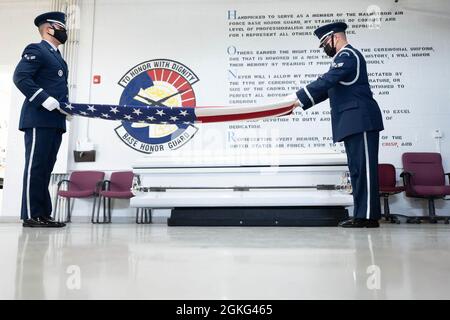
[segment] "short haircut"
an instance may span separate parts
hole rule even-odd
[[[346,35],[345,31],[341,32],[336,32],[335,34],[339,36],[337,37],[340,37],[344,39],[348,38],[346,36]]]
[[[41,35],[42,36],[44,32],[44,29],[50,25],[50,24],[46,22],[46,23],[41,24],[38,28],[39,32]]]

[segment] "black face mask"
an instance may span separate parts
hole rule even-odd
[[[336,53],[336,48],[334,42],[334,36],[332,36],[331,43],[332,44],[328,43],[328,44],[324,46],[324,50],[325,54],[326,54],[330,57],[334,57]]]
[[[65,30],[59,30],[55,28],[52,27],[53,31],[54,29],[54,34],[52,36],[62,44],[64,44],[67,40],[68,36],[67,35],[67,31]]]

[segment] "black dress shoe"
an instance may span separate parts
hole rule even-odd
[[[61,226],[59,227],[65,227],[66,225],[65,223],[56,221],[55,219],[49,216],[44,216],[46,217],[40,217],[39,220],[44,221],[50,224],[57,224]]]
[[[345,228],[378,228],[379,224],[378,220],[372,219],[352,218],[350,219],[339,223],[339,226]]]
[[[23,227],[40,228],[56,228],[63,227],[63,225],[61,225],[58,223],[52,222],[48,222],[44,220],[41,218],[32,218],[23,221]]]

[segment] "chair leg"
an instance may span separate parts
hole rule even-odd
[[[98,204],[96,210],[97,211],[96,214],[96,222],[97,224],[100,223],[99,216],[100,216],[100,212],[101,202],[102,202],[101,200],[101,196],[98,196]]]
[[[70,198],[66,198],[66,217],[65,222],[69,223],[70,221]]]
[[[433,197],[428,199],[429,215],[429,222],[435,224],[433,223],[437,223],[436,215],[435,210],[435,205]]]
[[[68,222],[71,223],[72,212],[72,208],[71,206],[73,205],[74,199],[72,202],[70,198],[68,198],[68,204],[67,202],[68,208]]]
[[[436,224],[438,221],[443,220],[445,224],[449,224],[450,222],[450,217],[448,216],[437,216],[436,213],[434,198],[428,198],[428,208],[429,212],[428,216],[413,217],[409,217],[408,222],[409,223],[419,223],[424,220],[427,221],[431,224]]]
[[[99,196],[99,200],[97,214],[97,223],[101,224],[102,223],[100,219],[100,212],[103,202],[103,196]]]
[[[390,211],[389,200],[389,195],[384,195],[384,214],[385,220],[390,222],[393,223],[400,224],[400,220],[399,220],[397,215],[393,214],[392,215]]]
[[[383,197],[384,211],[384,217],[386,221],[390,221],[390,210],[388,200],[388,196],[384,195]]]
[[[111,223],[112,207],[112,198],[108,198],[108,223]]]
[[[103,202],[103,223],[106,223],[106,197],[103,196],[102,198]]]
[[[95,213],[96,203],[97,198],[98,197],[94,196],[93,206],[92,208],[91,223],[95,224],[93,223],[96,223],[94,221],[94,217]]]

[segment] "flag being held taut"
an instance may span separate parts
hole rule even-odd
[[[144,106],[122,105],[92,104],[68,103],[62,104],[61,109],[68,114],[93,118],[99,118],[107,120],[114,120],[153,124],[180,124],[203,123],[233,121],[258,119],[283,116],[291,114],[295,106],[293,101],[286,100],[281,102],[262,105],[232,106],[206,106],[184,107],[153,106],[151,105]]]

